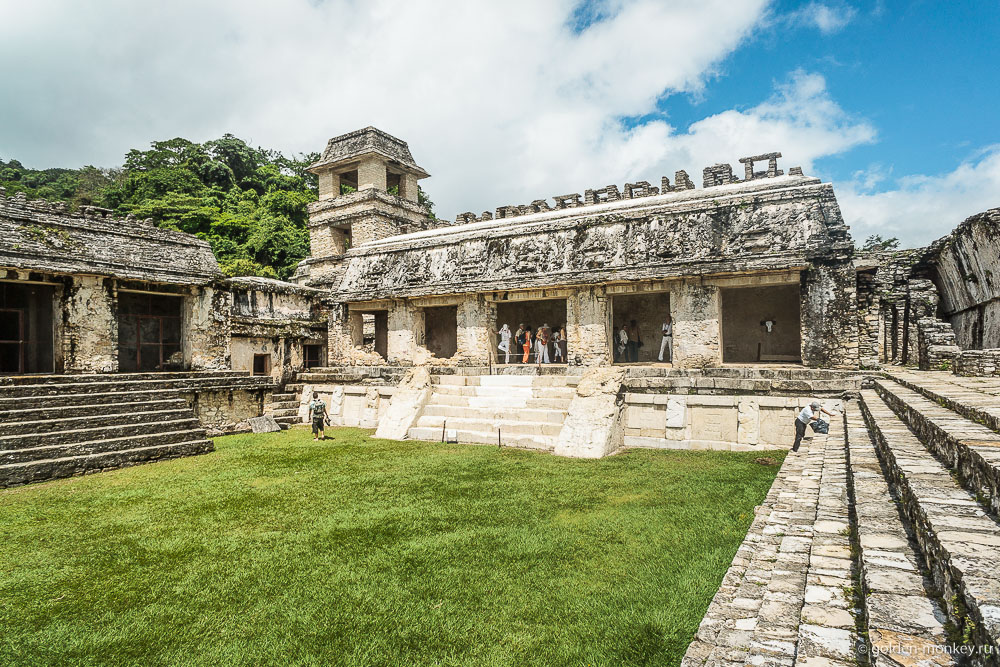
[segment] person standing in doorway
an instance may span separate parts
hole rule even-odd
[[[553,359],[553,363],[565,363],[564,352],[562,346],[562,341],[563,329],[560,327],[556,327],[552,334],[553,350],[554,354]]]
[[[664,357],[666,353],[666,361],[672,363],[672,318],[668,313],[661,327],[662,339],[658,359],[661,363],[665,361]]]
[[[617,362],[623,362],[627,361],[626,351],[627,351],[629,337],[624,322],[619,329],[617,335],[617,343],[615,347],[617,354]]]
[[[533,339],[531,326],[529,325],[524,327],[523,336],[521,342],[523,353],[523,358],[522,363],[529,363]]]
[[[509,365],[511,352],[510,348],[512,335],[509,326],[505,322],[502,326],[498,333],[500,341],[498,345],[499,350],[505,353],[505,358],[504,363]]]
[[[639,349],[642,345],[641,337],[636,320],[632,319],[629,323],[627,330],[628,339],[627,346],[627,354],[629,362],[638,362],[639,358]]]
[[[817,401],[813,401],[801,410],[795,420],[795,438],[792,451],[797,452],[810,422],[820,419],[820,413],[824,413],[833,417],[834,413],[829,411],[822,407],[821,403]]]
[[[312,400],[309,405],[309,417],[312,424],[312,430],[314,437],[314,441],[321,439],[325,440],[325,424],[327,416],[327,410],[325,402],[319,398],[318,392],[313,392],[312,396]]]
[[[537,364],[550,363],[548,347],[551,334],[551,330],[548,324],[546,323],[538,329],[536,340],[536,360]]]

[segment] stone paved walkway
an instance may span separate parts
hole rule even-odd
[[[722,583],[681,665],[849,665],[851,661],[853,621],[848,609],[851,578],[845,444],[842,421],[835,418],[829,436],[818,435],[804,442],[799,452],[789,454]]]

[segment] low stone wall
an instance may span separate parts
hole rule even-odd
[[[755,396],[642,393],[628,392],[626,396],[626,409],[624,423],[624,446],[671,449],[705,449],[747,451],[790,447],[794,440],[794,420],[799,410],[814,399],[807,396]],[[842,411],[842,400],[821,401],[829,411]]]
[[[272,386],[264,388],[230,388],[183,392],[179,395],[186,400],[207,432],[211,436],[250,431],[249,419],[263,415],[265,405],[271,401]]]
[[[326,403],[331,425],[338,426],[347,426],[376,429],[379,420],[388,409],[390,401],[397,388],[389,385],[380,386],[351,384],[307,384],[303,385],[300,397],[299,416],[303,424],[308,422],[309,403],[312,399],[313,392],[317,392],[322,400]]]
[[[1000,349],[987,349],[983,350],[964,350],[953,358],[953,371],[956,375],[965,376],[1000,376]]]
[[[917,324],[919,368],[923,370],[948,370],[952,368],[955,358],[961,351],[957,344],[955,334],[950,323],[933,318],[921,318]]]

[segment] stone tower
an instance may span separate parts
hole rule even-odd
[[[299,265],[295,280],[320,287],[333,284],[340,272],[341,260],[349,248],[382,238],[435,227],[437,223],[429,218],[427,210],[418,203],[418,181],[430,175],[414,162],[406,142],[370,126],[330,139],[320,159],[307,169],[318,176],[319,200],[309,206],[309,218],[311,256]]]

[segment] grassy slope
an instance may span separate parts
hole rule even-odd
[[[372,440],[361,430],[341,429],[335,440],[315,444],[305,431],[218,439],[214,454],[0,492],[0,664],[610,665],[677,664],[778,468],[753,464],[754,454],[640,451],[597,461],[568,460],[534,452]]]

